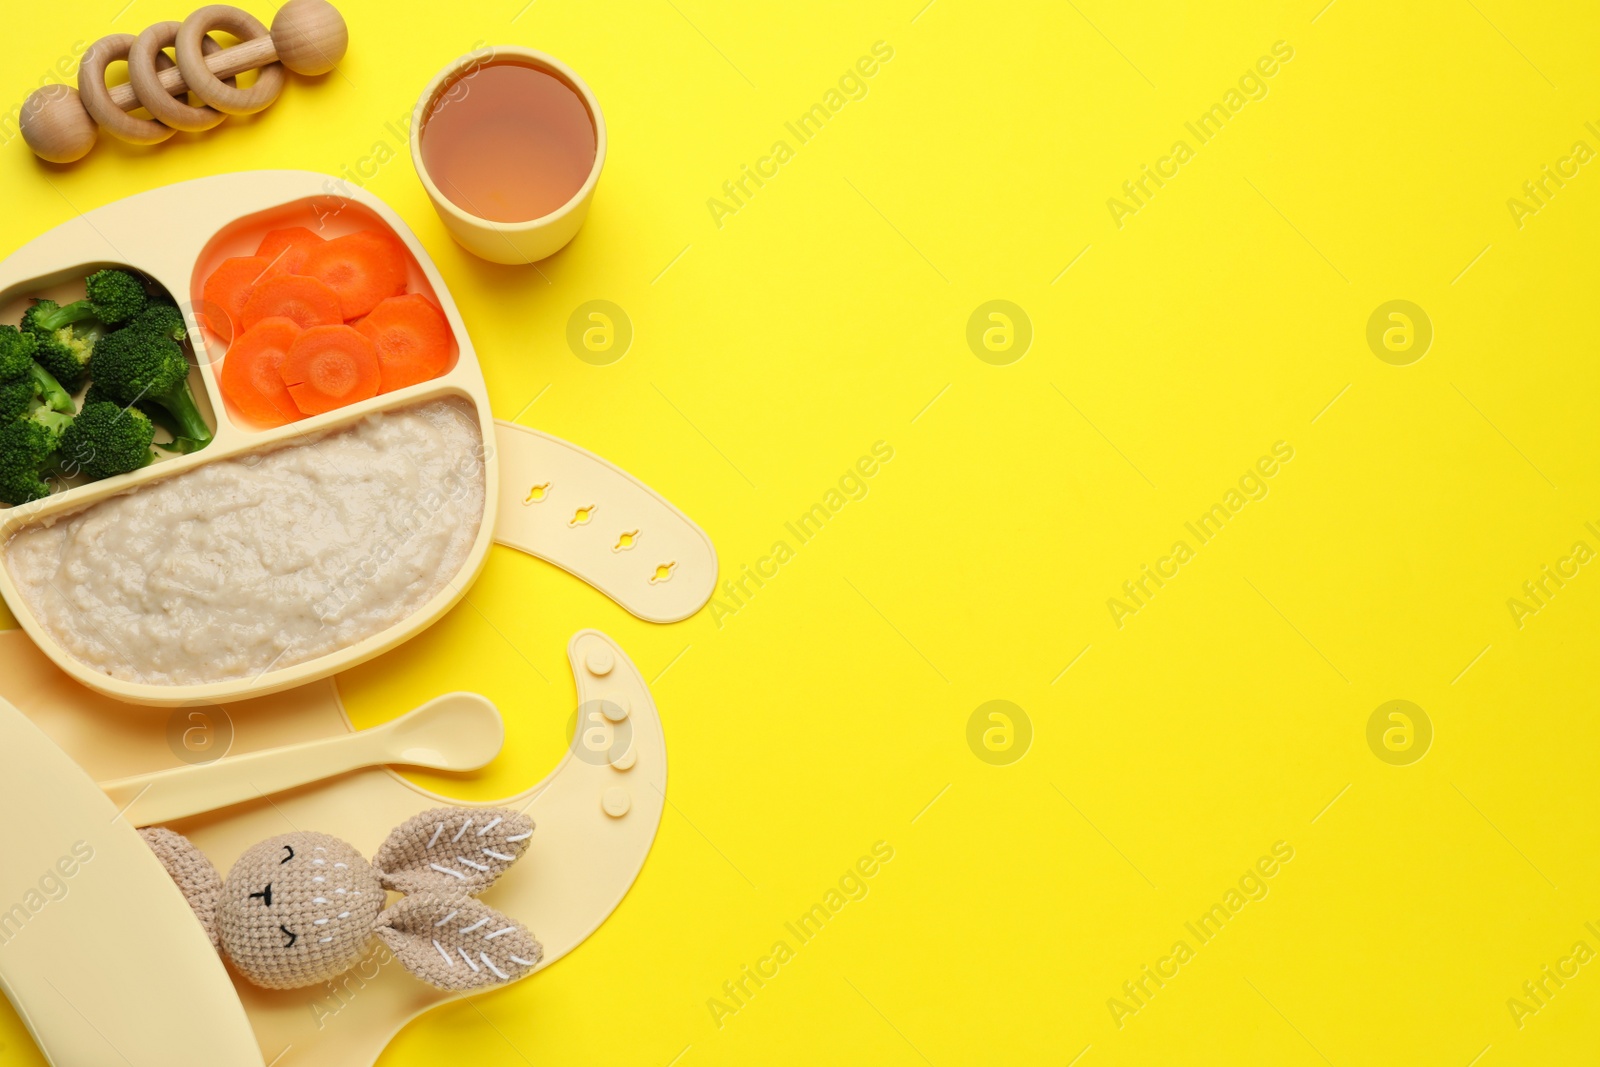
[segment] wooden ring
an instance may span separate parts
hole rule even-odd
[[[128,55],[129,80],[140,102],[156,120],[176,130],[193,133],[208,130],[224,121],[226,114],[208,107],[193,107],[167,92],[159,83],[158,70],[172,67],[173,61],[162,51],[174,44],[181,25],[179,21],[166,21],[150,26],[138,35]],[[204,37],[202,47],[206,55],[222,50],[222,46],[212,38]],[[236,79],[230,78],[226,84],[233,85]]]
[[[267,27],[247,12],[229,5],[213,4],[197,10],[182,22],[175,41],[177,63],[190,90],[213,109],[229,114],[240,115],[258,112],[273,103],[281,91],[285,80],[284,68],[280,62],[270,63],[258,69],[256,82],[248,89],[227,86],[207,69],[201,42],[209,32],[219,29],[236,37],[242,42],[270,35]]]
[[[135,144],[145,145],[159,143],[171,137],[176,130],[157,121],[137,118],[123,111],[112,100],[105,82],[105,72],[110,63],[127,58],[136,38],[130,34],[113,34],[98,40],[81,59],[79,75],[79,94],[86,109],[100,127],[122,140]]]

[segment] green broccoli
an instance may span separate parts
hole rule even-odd
[[[134,319],[145,307],[148,301],[143,282],[135,275],[124,270],[106,269],[91,275],[85,280],[86,299],[60,306],[51,301],[40,301],[24,314],[23,328],[36,334],[49,334],[69,325],[92,320],[108,326],[116,326]]]
[[[182,430],[177,421],[166,410],[155,404],[141,401],[126,405],[119,403],[96,384],[91,384],[83,400],[84,407],[96,402],[105,402],[136,411],[148,418],[157,428],[166,430],[174,440],[167,442],[155,442],[154,447],[173,453],[189,453],[204,447],[204,443],[182,436]]]
[[[37,337],[49,336],[54,332],[54,328],[47,328],[41,323],[60,312],[60,306],[55,300],[39,299],[24,311],[20,325],[21,332]]]
[[[176,342],[186,339],[187,331],[182,313],[175,304],[163,299],[150,301],[133,321],[129,328],[150,330],[168,337]]]
[[[96,322],[85,323],[82,334],[77,324],[64,325],[56,329],[46,329],[40,321],[60,311],[60,305],[52,300],[38,300],[23,313],[20,325],[21,332],[35,339],[34,358],[68,388],[74,391],[82,384],[88,354],[97,335],[88,333],[90,329],[103,332]]]
[[[25,415],[34,403],[38,402],[58,412],[71,415],[76,409],[71,396],[54,377],[34,360],[37,346],[37,339],[10,326],[0,326],[0,423],[10,422]]]
[[[82,387],[87,376],[87,367],[94,345],[106,330],[97,323],[82,323],[63,327],[53,332],[33,335],[37,342],[34,359],[55,377],[65,390],[74,393]]]
[[[36,347],[36,341],[34,337],[9,326],[0,326],[0,380],[14,380],[31,373],[30,367]]]
[[[35,362],[30,369],[30,374],[38,389],[41,402],[55,411],[70,415],[77,409],[72,397],[48,371]]]
[[[51,436],[50,441],[52,451],[59,447],[59,442],[74,421],[76,415],[59,412],[35,401],[25,418],[44,427]]]
[[[32,376],[33,356],[36,345],[34,338],[8,327],[0,327],[0,423],[8,423],[22,417],[38,394],[37,384]]]
[[[98,388],[98,393],[124,407],[149,403],[164,409],[175,421],[179,437],[193,445],[182,450],[193,451],[210,443],[212,433],[198,407],[188,382],[189,365],[182,348],[170,337],[147,329],[126,328],[109,333],[97,343],[91,356],[90,374]]]
[[[38,394],[37,385],[29,375],[22,378],[0,382],[0,425],[25,417]]]
[[[61,436],[58,462],[65,474],[81,473],[92,481],[139,469],[152,461],[151,449],[155,428],[150,419],[137,409],[124,408],[108,400],[86,401],[83,409]]]
[[[51,372],[67,391],[75,393],[82,387],[88,376],[87,368],[95,346],[108,330],[96,320],[64,326],[52,332],[35,332],[39,344],[33,358]],[[164,300],[151,300],[133,320],[119,328],[151,331],[181,342],[188,335],[182,313],[175,304]],[[25,314],[24,329],[28,327],[29,321]]]
[[[95,317],[109,326],[129,321],[138,315],[145,307],[148,299],[142,278],[128,271],[115,269],[104,269],[86,278],[86,298],[94,307]]]
[[[37,340],[11,326],[0,326],[0,502],[17,505],[49,495],[51,489],[44,477],[52,469],[51,458],[76,409],[71,397],[33,358]]]
[[[44,477],[53,468],[52,457],[61,436],[44,423],[32,418],[19,418],[0,426],[0,502],[18,506],[49,495],[52,489]]]

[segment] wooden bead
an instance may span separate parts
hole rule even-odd
[[[326,0],[290,0],[279,9],[272,22],[271,34],[279,60],[292,71],[307,76],[321,75],[333,69],[344,55],[348,45],[348,28],[338,10]]]
[[[82,158],[92,149],[98,138],[99,127],[89,115],[75,89],[61,84],[52,84],[35,91],[25,100],[18,124],[25,141],[38,157],[52,163],[70,163]]]

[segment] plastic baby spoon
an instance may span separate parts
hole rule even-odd
[[[486,698],[476,693],[458,692],[441,696],[382,726],[333,737],[219,759],[207,764],[177,768],[100,783],[100,787],[134,826],[146,826],[183,818],[276,793],[370,766],[395,765],[463,772],[483,767],[501,751],[505,728],[497,708]]]

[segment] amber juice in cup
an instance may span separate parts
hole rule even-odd
[[[452,204],[477,217],[503,223],[528,222],[558,210],[580,191],[595,165],[597,133],[582,98],[558,77],[542,69],[505,59],[466,70],[442,91],[424,122],[420,136],[422,158],[431,178]]]
[[[607,128],[596,96],[574,70],[553,56],[520,46],[500,45],[480,49],[449,64],[425,87],[414,112],[411,151],[417,174],[442,222],[457,242],[477,256],[502,264],[528,264],[556,253],[575,237],[592,204],[607,150]]]

